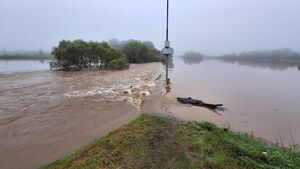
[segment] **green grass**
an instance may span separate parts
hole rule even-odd
[[[75,168],[159,168],[181,169],[196,168],[213,168],[220,169],[233,168],[237,169],[242,168],[276,168],[280,169],[282,168],[295,169],[300,168],[300,154],[289,149],[280,150],[274,147],[270,147],[262,142],[255,139],[245,134],[236,134],[232,132],[226,132],[212,124],[207,122],[203,123],[192,122],[186,123],[180,122],[173,119],[166,118],[143,114],[139,118],[99,139],[78,151],[64,158],[60,159],[43,168],[52,169]]]
[[[279,149],[275,147],[271,147],[247,134],[238,134],[231,132],[226,132],[212,124],[207,122],[203,123],[197,123],[193,122],[181,126],[179,132],[179,138],[188,151],[187,152],[195,165],[199,166],[199,168],[218,168],[222,169],[241,168],[267,168],[274,169],[272,168],[285,169],[296,169],[300,168],[300,154],[289,149]]]

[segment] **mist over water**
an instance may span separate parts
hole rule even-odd
[[[35,71],[44,70],[48,70],[50,69],[49,64],[50,60],[0,60],[0,73],[18,72],[27,71]]]
[[[237,64],[241,66],[248,66],[254,68],[260,68],[264,69],[265,68],[275,70],[284,71],[288,69],[298,69],[300,72],[300,67],[294,66],[296,65],[291,65],[283,63],[269,64],[270,63],[256,62],[247,61],[243,62],[236,62],[224,61],[224,62],[232,64]]]
[[[274,142],[278,139],[278,132],[284,138],[285,144],[291,143],[289,131],[291,131],[297,143],[300,143],[300,125],[299,121],[300,117],[299,111],[300,89],[300,73],[297,67],[284,67],[281,65],[275,65],[269,66],[263,65],[230,63],[217,60],[205,60],[201,62],[196,61],[191,65],[192,60],[187,61],[181,58],[173,58],[174,66],[171,72],[172,94],[179,97],[190,97],[202,100],[211,103],[223,103],[227,110],[221,113],[223,121],[229,123],[234,130],[247,132],[249,133],[253,132],[256,136],[264,138]],[[212,120],[210,119],[204,119],[200,112],[194,112],[192,115],[193,120]]]

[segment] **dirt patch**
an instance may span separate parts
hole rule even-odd
[[[174,125],[170,123],[160,122],[158,126],[157,124],[152,130],[146,137],[147,137],[147,143],[146,143],[151,151],[149,158],[151,160],[153,168],[165,168],[165,161],[167,161],[171,153],[173,157],[178,148],[179,143],[176,140],[176,125]]]

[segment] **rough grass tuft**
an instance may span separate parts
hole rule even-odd
[[[245,134],[236,134],[232,132],[225,131],[208,122],[200,123],[194,122],[184,123],[171,119],[159,117],[144,114],[137,119],[115,131],[97,140],[76,153],[59,160],[43,168],[57,169],[68,168],[164,168],[177,169],[184,168],[213,168],[220,169],[233,168],[237,169],[242,168],[281,168],[298,169],[300,165],[300,153],[287,149],[282,150],[274,147],[270,147],[262,142],[257,140],[250,136]]]

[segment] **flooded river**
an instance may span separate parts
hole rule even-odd
[[[155,85],[154,81],[160,72],[161,63],[153,63],[149,64],[131,65],[130,70],[116,71],[97,71],[63,72],[40,71],[9,73],[0,73],[0,168],[7,168],[11,169],[18,168],[36,168],[49,162],[65,155],[87,144],[96,138],[122,125],[135,118],[139,115],[139,111],[142,101],[142,97],[150,94],[149,89]]]
[[[227,110],[220,112],[221,116],[212,112],[202,113],[200,108],[191,108],[177,113],[176,116],[189,120],[206,120],[219,123],[232,128],[237,131],[245,131],[274,142],[278,141],[281,136],[285,145],[291,144],[291,134],[296,143],[300,144],[300,112],[299,108],[300,100],[300,71],[295,67],[287,67],[267,65],[246,64],[228,63],[216,60],[205,60],[201,62],[188,62],[178,58],[174,58],[174,67],[171,72],[172,89],[171,96],[192,97],[211,103],[223,103]]]
[[[162,65],[158,63],[131,65],[130,70],[118,71],[92,71],[70,72],[54,72],[48,71],[48,64],[44,62],[32,61],[22,64],[18,61],[8,63],[22,66],[9,69],[1,66],[6,63],[0,60],[0,168],[36,168],[71,152],[87,144],[92,140],[120,126],[137,117],[140,111],[163,113],[177,117],[184,120],[207,121],[214,122],[222,126],[231,128],[236,131],[247,132],[268,140],[274,142],[278,141],[281,136],[285,145],[291,144],[291,134],[296,143],[300,144],[300,114],[298,106],[300,102],[300,68],[264,65],[228,63],[216,60],[192,61],[184,61],[179,58],[174,58],[171,71],[171,92],[166,98],[162,91],[164,82],[157,78],[161,72]],[[223,103],[226,109],[222,112],[213,112],[204,108],[182,105],[176,101],[175,97],[193,97],[211,103]]]
[[[0,60],[0,73],[9,73],[26,71],[30,71],[45,70],[49,70],[49,64],[50,60]]]

